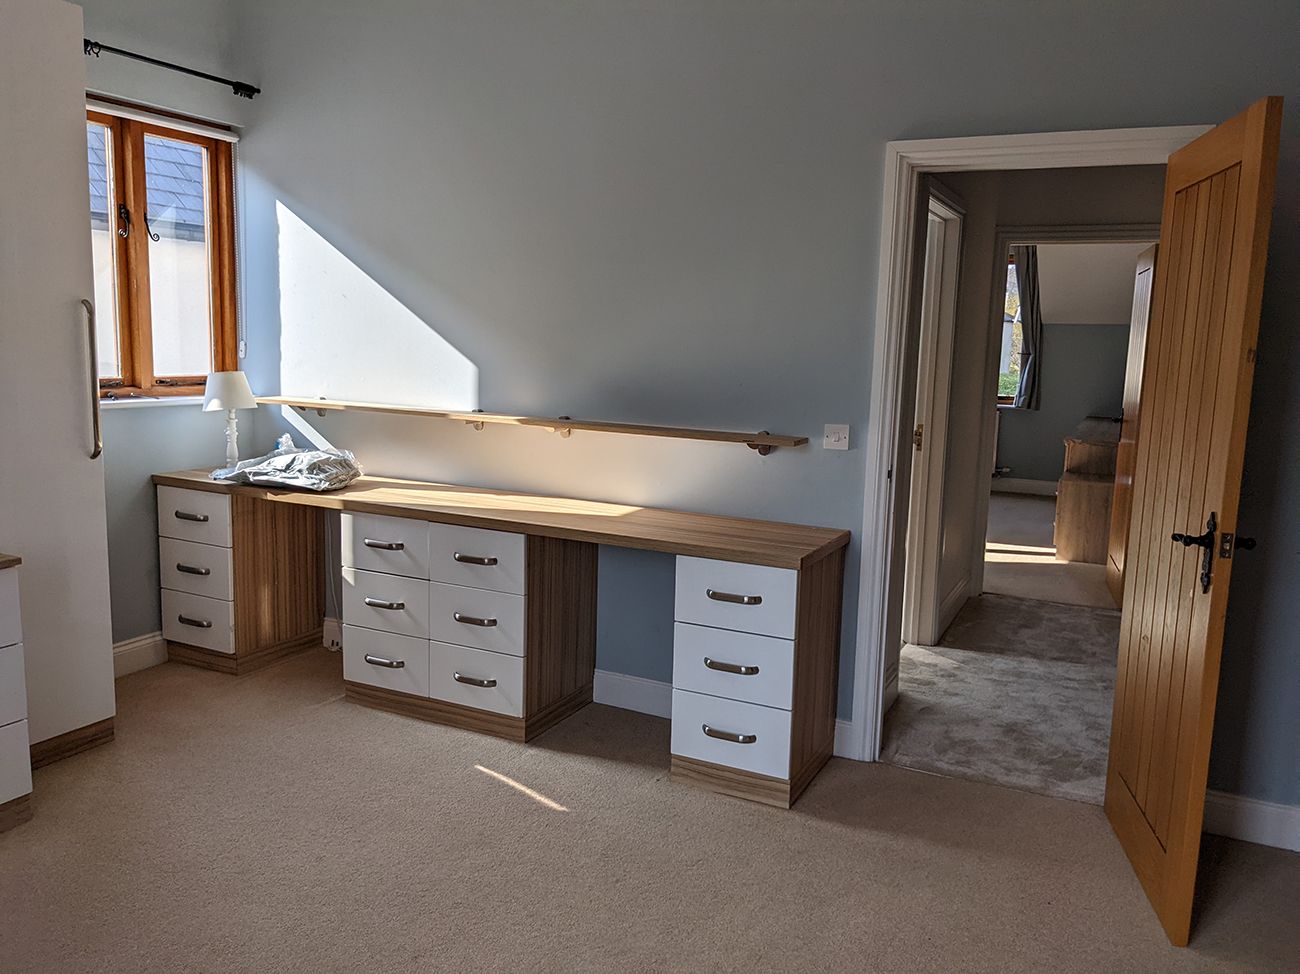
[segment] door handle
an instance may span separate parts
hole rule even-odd
[[[205,523],[209,521],[209,516],[205,514],[199,514],[176,510],[173,515],[178,519],[199,523]]]
[[[1215,541],[1218,525],[1216,512],[1212,511],[1207,519],[1205,532],[1199,535],[1176,533],[1171,534],[1171,541],[1187,547],[1197,546],[1203,549],[1200,579],[1202,594],[1208,593],[1212,580],[1213,561],[1215,552]]]
[[[489,567],[498,565],[498,559],[493,556],[478,556],[462,554],[461,552],[453,552],[453,558],[455,562]]]
[[[484,618],[467,615],[458,612],[454,612],[453,617],[456,622],[463,624],[486,628],[495,627],[499,624],[497,618]]]
[[[362,543],[368,547],[392,551],[399,551],[404,550],[404,543],[400,542],[394,542],[382,541],[364,538]]]
[[[365,597],[363,601],[366,606],[388,610],[401,610],[405,608],[405,602],[401,601],[391,601],[383,600],[371,597]]]
[[[93,460],[101,456],[103,448],[99,394],[96,319],[95,307],[90,300],[82,298],[81,304],[86,312],[89,355],[89,382],[92,437],[92,446],[88,457]]]
[[[183,614],[179,614],[177,618],[180,623],[184,625],[202,629],[212,629],[213,623],[208,620],[202,620],[189,617]]]
[[[453,678],[458,682],[480,688],[494,688],[497,684],[496,679],[484,679],[464,675],[458,672],[453,672]]]
[[[398,660],[381,657],[369,654],[363,656],[364,661],[373,665],[388,668],[404,668],[405,664],[405,660]]]
[[[211,576],[211,569],[203,567],[193,566],[182,563],[176,563],[176,570],[183,573],[199,576]]]

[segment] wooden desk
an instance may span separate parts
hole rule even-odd
[[[673,776],[723,792],[788,807],[829,757],[833,748],[844,562],[849,531],[369,476],[339,491],[321,494],[213,482],[203,470],[157,475],[165,634],[171,659],[238,674],[319,642],[323,612],[321,517],[330,509],[343,514],[344,650],[345,687],[350,700],[408,715],[526,741],[591,701],[595,664],[597,545],[604,544],[677,554],[673,703]]]

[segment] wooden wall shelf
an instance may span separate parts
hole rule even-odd
[[[518,425],[543,428],[567,437],[574,430],[745,444],[765,456],[777,447],[795,447],[807,444],[808,437],[769,434],[765,431],[756,433],[580,420],[564,417],[536,417],[484,412],[439,410],[426,407],[381,404],[340,400],[299,398],[282,396],[257,397],[260,404],[290,406],[304,411],[317,410],[321,416],[327,411],[342,410],[425,417],[461,421],[480,429],[486,424]]]

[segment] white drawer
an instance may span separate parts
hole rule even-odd
[[[22,641],[18,572],[18,568],[0,569],[0,646],[12,645]]]
[[[424,697],[429,696],[429,642],[424,639],[371,630],[345,624],[343,628],[343,673],[346,680]]]
[[[788,710],[792,704],[794,642],[790,640],[676,622],[674,630],[673,687]]]
[[[793,570],[683,556],[676,559],[675,620],[790,639],[795,635],[797,572]]]
[[[430,697],[475,708],[513,716],[524,716],[524,658],[479,650],[434,641],[430,643]]]
[[[429,579],[429,523],[418,519],[364,514],[343,513],[341,517],[342,563],[346,567],[423,579]]]
[[[162,601],[162,629],[164,637],[169,640],[228,654],[234,654],[234,604],[230,602],[164,589],[161,593]]]
[[[429,583],[423,580],[344,567],[342,571],[343,587],[343,620],[346,624],[421,638],[429,638]]]
[[[159,549],[161,587],[226,601],[233,600],[233,569],[232,549],[169,538],[159,538]]]
[[[30,793],[32,789],[31,772],[31,761],[28,736],[28,724],[25,719],[0,727],[0,804]]]
[[[225,547],[232,547],[230,500],[227,494],[163,486],[157,489],[158,533],[160,537],[167,537]]]
[[[791,712],[674,689],[672,699],[671,750],[673,754],[788,781],[790,762]],[[715,734],[736,736],[750,743],[741,743],[705,734],[705,725]]]
[[[517,656],[525,654],[525,596],[439,583],[430,583],[429,630],[431,639]]]
[[[4,725],[25,719],[27,715],[27,701],[23,652],[22,643],[0,648],[0,725]]]
[[[430,578],[436,581],[521,595],[525,593],[525,536],[521,534],[431,522],[429,526]]]

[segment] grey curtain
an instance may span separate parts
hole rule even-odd
[[[1040,384],[1043,328],[1041,313],[1037,254],[1035,246],[1016,246],[1011,248],[1019,292],[1022,333],[1019,385],[1014,400],[1014,407],[1033,410],[1040,409]]]

